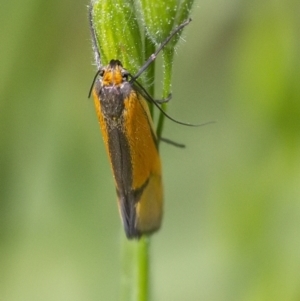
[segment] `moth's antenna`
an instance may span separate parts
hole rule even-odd
[[[91,34],[92,40],[92,47],[94,52],[96,64],[98,69],[98,71],[101,67],[101,57],[100,52],[98,46],[98,41],[95,29],[93,23],[93,4],[91,3],[88,8],[89,10],[89,21]]]
[[[97,78],[101,70],[98,70],[95,75],[92,82],[91,86],[89,90],[88,98],[90,98],[94,85]]]
[[[146,100],[154,104],[165,117],[174,122],[181,125],[193,127],[197,127],[204,126],[210,124],[215,123],[215,121],[210,121],[199,124],[193,124],[180,121],[175,119],[169,115],[163,110],[158,102],[152,98],[152,97],[146,90],[139,82],[135,80],[134,84],[136,88]]]
[[[174,29],[171,33],[168,38],[164,39],[166,40],[162,42],[158,48],[155,53],[152,54],[140,69],[132,78],[131,81],[131,83],[135,81],[149,66],[156,58],[159,53],[169,42],[175,35],[192,21],[192,20],[190,17],[189,19],[185,21]]]

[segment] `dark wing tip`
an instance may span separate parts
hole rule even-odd
[[[119,198],[120,213],[121,213],[122,220],[125,233],[128,239],[138,239],[140,238],[142,234],[140,233],[136,227],[136,206],[135,208],[136,203],[133,196],[120,195],[120,194],[117,190],[117,194]]]

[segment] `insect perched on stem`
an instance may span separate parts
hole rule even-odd
[[[102,66],[100,62],[100,53],[92,17],[92,9],[90,9],[90,22],[93,46],[95,52],[98,70],[95,77],[89,94],[92,94],[101,130],[113,173],[117,192],[119,210],[127,238],[138,238],[144,234],[150,234],[160,228],[163,209],[163,192],[160,157],[158,150],[158,139],[155,132],[147,101],[151,102],[169,118],[177,123],[186,124],[175,120],[164,112],[159,105],[137,81],[138,77],[143,73],[156,58],[158,54],[172,38],[192,21],[189,19],[174,29],[169,36],[148,59],[135,75],[131,75],[122,65],[118,59],[112,59],[107,66]]]

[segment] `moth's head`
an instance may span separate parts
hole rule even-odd
[[[102,85],[105,86],[118,86],[122,84],[123,82],[127,82],[129,73],[126,69],[124,69],[120,61],[118,60],[111,60],[109,64],[101,69],[99,74],[102,79]]]

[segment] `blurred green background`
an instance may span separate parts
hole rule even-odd
[[[216,124],[200,128],[188,128],[166,121],[164,136],[187,145],[185,150],[161,144],[165,191],[165,213],[163,227],[153,238],[151,243],[153,300],[161,301],[202,300],[217,301],[300,300],[300,17],[300,4],[298,0],[210,1],[195,1],[192,22],[185,31],[185,41],[178,48],[174,67],[173,98],[168,110],[174,118],[195,123],[216,120]],[[0,17],[0,144],[0,301],[118,300],[120,279],[120,245],[123,235],[117,210],[115,190],[92,101],[86,98],[95,71],[87,18],[87,1],[63,1],[14,0],[1,2]]]

